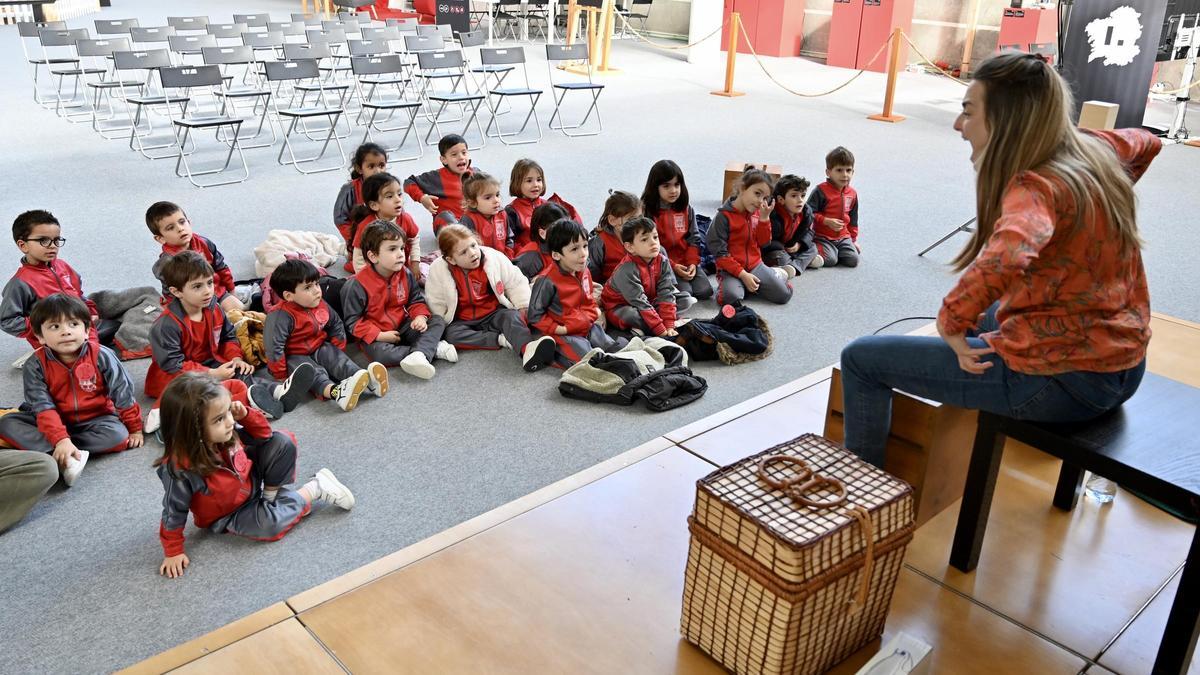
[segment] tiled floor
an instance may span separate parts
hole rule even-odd
[[[826,370],[649,443],[607,463],[288,601],[296,615],[259,614],[219,635],[171,650],[134,668],[147,673],[186,663],[192,672],[428,672],[719,673],[721,668],[679,637],[678,622],[688,538],[686,526],[697,479],[717,467],[823,426],[829,374]],[[957,503],[925,523],[909,547],[882,640],[902,631],[932,644],[930,673],[1148,673],[1194,529],[1125,493],[1103,507],[1083,499],[1073,513],[1060,512],[1049,504],[1059,462],[1025,446],[1008,444],[979,568],[967,575],[948,567],[947,559],[957,514]],[[1170,350],[1200,345],[1200,326],[1156,321],[1151,368],[1200,386],[1200,373],[1171,367]],[[879,648],[876,641],[832,671],[851,674]]]

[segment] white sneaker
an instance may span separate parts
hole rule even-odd
[[[159,430],[161,425],[160,412],[160,408],[152,408],[149,412],[143,427],[144,433],[152,434]]]
[[[436,373],[435,367],[431,365],[423,353],[419,352],[412,352],[401,361],[400,366],[403,371],[409,374],[419,378],[428,380],[433,378]]]
[[[824,260],[821,255],[817,255],[808,263],[808,268],[813,269],[818,269],[824,267]]]
[[[369,392],[378,397],[383,397],[388,393],[389,385],[389,378],[387,369],[381,362],[371,362],[367,368],[369,379],[367,387]]]
[[[685,293],[676,293],[675,300],[678,314],[685,312],[698,303],[698,300],[692,295]]]
[[[61,471],[62,479],[65,485],[69,487],[73,485],[82,471],[88,460],[90,453],[87,451],[79,450],[80,458],[68,457],[66,468]]]
[[[348,488],[341,483],[326,467],[316,473],[315,479],[321,495],[314,495],[315,498],[346,510],[351,510],[355,504],[355,498]]]
[[[28,359],[33,356],[34,352],[31,351],[24,354],[12,363],[12,366],[14,369],[21,370]]]
[[[513,346],[507,339],[503,334],[498,334],[498,342],[500,347],[505,349],[514,350]]]
[[[334,386],[331,392],[331,399],[344,411],[350,411],[355,408],[363,391],[367,388],[370,378],[368,370],[361,370]]]
[[[534,372],[551,364],[556,352],[556,343],[552,336],[543,336],[526,344],[522,357],[522,367],[527,372]]]
[[[788,264],[790,265],[785,265],[780,268],[786,273],[788,281],[798,275],[796,268],[792,265]]]
[[[780,279],[786,282],[790,279],[790,275],[783,268],[775,267],[771,268]]]
[[[435,358],[454,363],[458,362],[459,358],[455,346],[445,341],[439,341],[439,342],[436,348]]]

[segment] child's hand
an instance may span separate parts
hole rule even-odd
[[[233,367],[234,371],[238,374],[252,374],[256,368],[240,357],[235,357],[229,362]]]
[[[209,369],[209,374],[217,379],[222,381],[230,379],[235,373],[235,368],[234,363],[231,361],[222,364],[215,368]]]
[[[428,195],[424,195],[420,201],[421,205],[433,215],[437,215],[437,209],[434,196]]]
[[[377,341],[392,344],[400,344],[400,336],[398,331],[385,331],[380,333],[376,338]]]
[[[555,327],[555,335],[567,335],[567,329],[565,325],[560,325]]]
[[[679,335],[678,331],[673,328],[664,332],[662,336],[665,337],[675,337]]]
[[[141,432],[135,432],[130,434],[127,440],[127,448],[131,449],[141,447],[144,445],[144,434]]]
[[[239,401],[232,401],[231,403],[230,412],[233,418],[236,422],[240,422],[248,415],[248,411],[244,404]]]
[[[790,246],[786,247],[786,251],[793,254],[798,252],[800,249],[800,245],[801,244],[797,243]]]
[[[600,321],[604,315],[603,309],[597,306],[595,311],[596,321]]]
[[[759,279],[748,271],[744,271],[737,276],[742,282],[749,292],[755,292],[759,289],[760,283]]]
[[[674,265],[672,266],[677,277],[683,280],[691,280],[694,276],[694,272],[689,272],[690,266]]]
[[[176,556],[165,557],[160,567],[160,574],[169,578],[179,578],[191,562],[186,554],[180,554]]]
[[[841,231],[845,227],[845,223],[840,219],[828,217],[824,219],[824,223],[836,231]]]
[[[426,316],[419,316],[412,318],[411,327],[415,330],[422,333],[426,331],[428,327],[428,322]]]
[[[68,457],[80,458],[79,451],[70,438],[64,438],[55,445],[52,456],[62,469],[66,468]]]

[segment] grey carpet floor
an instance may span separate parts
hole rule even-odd
[[[119,668],[223,625],[695,420],[702,418],[834,361],[845,342],[901,317],[934,315],[953,278],[944,264],[965,239],[962,235],[923,259],[914,254],[973,214],[973,187],[967,147],[951,129],[963,88],[928,75],[902,74],[897,110],[909,118],[899,126],[870,122],[864,116],[878,111],[884,78],[870,73],[833,96],[813,100],[790,96],[765,79],[750,59],[740,60],[737,87],[748,95],[731,100],[708,95],[723,80],[719,66],[698,67],[632,42],[618,42],[612,58],[624,71],[607,79],[602,104],[606,131],[595,138],[567,139],[552,131],[537,145],[509,148],[493,142],[473,155],[477,166],[506,178],[514,159],[531,155],[545,166],[549,185],[594,221],[609,189],[640,191],[651,162],[668,156],[683,166],[696,209],[711,216],[717,205],[726,161],[768,161],[819,181],[825,151],[840,143],[857,154],[856,186],[861,195],[864,262],[858,270],[820,270],[798,279],[794,300],[784,308],[756,304],[776,332],[776,353],[765,362],[735,367],[701,364],[695,369],[710,382],[709,394],[693,405],[663,414],[571,402],[558,396],[554,373],[524,374],[507,354],[468,354],[429,382],[414,382],[398,372],[389,398],[367,401],[350,415],[310,402],[279,424],[299,436],[301,477],[328,465],[357,494],[358,506],[352,513],[318,510],[279,543],[264,544],[188,530],[191,569],[178,581],[156,576],[161,488],[151,468],[158,445],[93,460],[73,489],[54,488],[21,525],[0,537],[0,661],[7,672],[91,672]],[[144,160],[116,141],[102,141],[84,125],[70,125],[32,103],[14,27],[0,27],[0,218],[6,223],[26,208],[49,208],[64,222],[65,258],[82,273],[87,290],[147,285],[157,249],[141,220],[151,201],[168,199],[184,205],[198,231],[215,239],[239,277],[253,276],[253,248],[271,227],[332,232],[329,213],[344,172],[305,177],[275,164],[271,150],[248,151],[253,177],[243,185],[201,191],[174,177],[169,163]],[[1200,150],[1168,146],[1138,187],[1154,309],[1192,320],[1200,319],[1193,252],[1200,249],[1195,173]],[[849,73],[801,60],[767,60],[791,87],[817,92],[842,82]],[[283,18],[295,3],[173,0],[169,12],[227,20],[234,11],[268,10]],[[161,22],[167,4],[148,0],[116,0],[106,17],[139,16],[144,26]],[[16,403],[22,395],[17,372],[0,368],[0,403]],[[419,161],[392,164],[400,177],[437,166],[434,152]],[[22,352],[22,342],[0,339],[0,363],[8,364]],[[546,67],[531,48],[531,74],[544,87]],[[14,247],[0,265],[0,276],[8,278],[20,257]],[[128,364],[139,389],[147,363]],[[418,215],[430,251],[429,218]],[[711,302],[694,317],[716,310]],[[91,26],[90,16],[70,23]]]

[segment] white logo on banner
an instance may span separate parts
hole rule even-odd
[[[1140,52],[1140,48],[1137,43],[1142,35],[1143,27],[1140,21],[1140,13],[1128,6],[1123,6],[1116,9],[1107,17],[1094,20],[1088,23],[1085,29],[1091,50],[1088,59],[1089,63],[1099,58],[1104,58],[1103,65],[1108,66],[1112,65],[1123,66],[1129,65]]]

